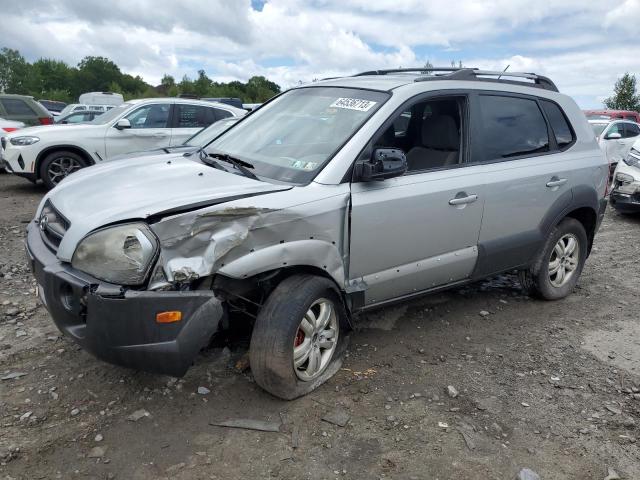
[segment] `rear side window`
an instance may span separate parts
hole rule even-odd
[[[176,128],[202,128],[207,126],[216,121],[216,111],[212,108],[202,106],[185,104],[176,104],[177,116]]]
[[[479,98],[481,114],[481,136],[485,154],[484,161],[490,161],[540,153],[549,151],[549,141],[547,125],[536,101],[524,98],[488,95],[481,95]]]
[[[218,120],[230,117],[232,116],[231,112],[221,109],[212,109],[215,110],[216,116],[216,117]]]
[[[34,115],[35,113],[29,106],[25,101],[18,99],[12,99],[7,98],[0,100],[2,103],[7,114],[8,115]]]
[[[559,148],[563,148],[573,143],[574,139],[574,135],[564,114],[558,105],[550,101],[542,100],[541,103],[549,121],[556,140],[556,142]]]
[[[628,123],[626,124],[625,125],[625,133],[623,136],[626,138],[636,137],[636,136],[640,135],[640,126],[639,126],[635,124]]]

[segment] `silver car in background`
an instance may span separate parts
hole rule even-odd
[[[41,298],[59,329],[98,357],[120,365],[173,375],[184,375],[201,348],[235,322],[250,322],[253,328],[250,349],[250,365],[257,384],[280,398],[292,399],[312,391],[340,369],[350,330],[361,312],[517,269],[525,291],[551,301],[570,294],[577,282],[606,209],[608,165],[581,110],[545,76],[464,69],[446,71],[418,69],[369,71],[352,77],[331,79],[288,90],[238,121],[202,149],[106,163],[73,173],[45,196],[28,228],[27,246]]]

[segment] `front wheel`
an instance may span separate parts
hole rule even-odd
[[[347,344],[347,322],[345,309],[338,293],[330,280],[312,275],[294,275],[282,281],[269,296],[258,315],[252,335],[250,349],[250,365],[256,383],[275,396],[290,400],[309,393],[334,375],[341,366],[343,354]]]
[[[88,165],[85,159],[81,156],[73,152],[67,151],[58,151],[50,154],[43,160],[40,166],[40,176],[47,189],[52,189],[61,181],[69,175],[82,168]]]
[[[532,267],[520,272],[520,280],[524,290],[531,294],[547,300],[555,300],[563,298],[570,294],[576,285],[586,260],[588,240],[586,232],[582,224],[575,219],[568,217],[561,221],[551,232],[543,248],[536,258]]]

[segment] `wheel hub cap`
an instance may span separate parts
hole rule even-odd
[[[555,287],[561,287],[570,281],[574,273],[578,266],[580,253],[579,242],[578,238],[572,234],[565,234],[559,239],[551,253],[548,266],[549,278],[551,284]]]
[[[337,345],[339,330],[338,318],[333,304],[330,300],[322,298],[313,303],[309,308],[299,326],[294,340],[293,351],[293,358],[294,370],[298,378],[303,381],[310,381],[320,376],[329,364]]]

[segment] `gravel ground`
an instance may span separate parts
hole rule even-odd
[[[45,191],[6,173],[0,179],[0,478],[191,479],[492,479],[537,478],[526,467],[543,479],[640,479],[640,348],[638,244],[640,219],[608,212],[576,291],[566,300],[550,303],[524,298],[514,277],[505,276],[377,312],[362,319],[353,337],[344,368],[330,381],[307,397],[291,402],[277,400],[256,387],[249,372],[235,366],[245,352],[242,342],[205,351],[183,379],[139,373],[100,362],[61,336],[35,297],[34,285],[23,251],[24,229]],[[218,425],[224,421],[261,420],[260,426],[278,431],[258,431]]]

